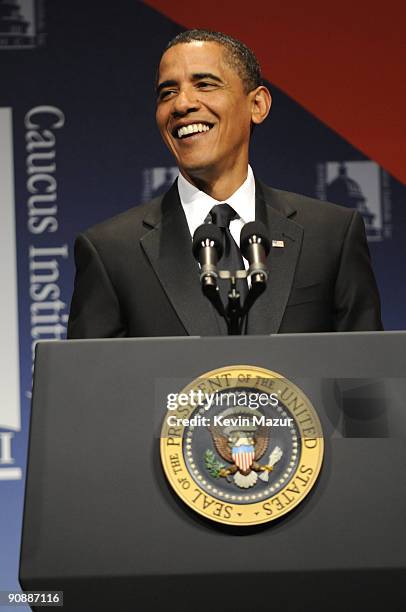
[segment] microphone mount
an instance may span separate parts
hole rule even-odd
[[[247,314],[254,303],[265,290],[268,277],[268,269],[266,263],[266,259],[270,249],[270,244],[266,234],[266,228],[261,222],[257,221],[246,224],[241,230],[240,245],[242,254],[249,263],[248,270],[218,270],[217,265],[222,255],[222,236],[219,228],[212,224],[204,224],[198,227],[193,238],[193,252],[201,267],[200,278],[203,293],[211,302],[221,316],[225,319],[229,335],[240,335],[247,319]],[[248,279],[251,284],[243,305],[241,305],[240,296],[237,286],[238,279]],[[218,279],[230,281],[227,306],[223,305],[218,286]]]

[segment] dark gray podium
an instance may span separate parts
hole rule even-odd
[[[302,611],[403,610],[406,573],[406,446],[405,442],[406,354],[406,332],[330,334],[232,338],[127,339],[41,343],[37,349],[19,582],[24,590],[64,590],[64,607],[52,609],[78,612],[98,610],[150,612],[168,609],[195,612],[203,610],[244,611],[265,610]],[[233,364],[258,365],[283,374],[306,393],[320,415],[325,437],[325,457],[319,479],[309,496],[294,510],[276,522],[254,528],[233,528],[212,523],[189,510],[170,489],[160,465],[159,442],[160,424],[166,410],[159,397],[168,381],[179,382],[178,388],[209,370]]]

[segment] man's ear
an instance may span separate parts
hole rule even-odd
[[[252,100],[251,115],[252,123],[256,125],[262,123],[265,119],[269,113],[271,106],[272,102],[272,98],[270,93],[268,89],[264,86],[260,86],[251,92],[250,91],[250,96],[252,96]]]

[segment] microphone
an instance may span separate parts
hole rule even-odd
[[[270,243],[267,235],[267,231],[263,223],[259,221],[250,222],[243,226],[240,236],[240,248],[243,255],[249,263],[248,275],[251,279],[252,286],[260,284],[265,287],[268,277],[268,272],[266,264],[266,259],[270,250]]]
[[[223,237],[220,228],[213,224],[206,223],[199,226],[194,233],[193,238],[193,253],[195,258],[199,263],[201,267],[200,279],[203,290],[210,287],[217,288],[217,279],[218,275],[217,268],[217,262],[222,257],[223,251]]]

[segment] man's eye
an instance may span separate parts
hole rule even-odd
[[[198,88],[208,88],[214,86],[214,84],[209,82],[198,82],[197,85]]]
[[[171,94],[173,94],[176,92],[173,90],[163,90],[165,91],[161,91],[159,95],[159,100],[164,100],[171,96]]]

